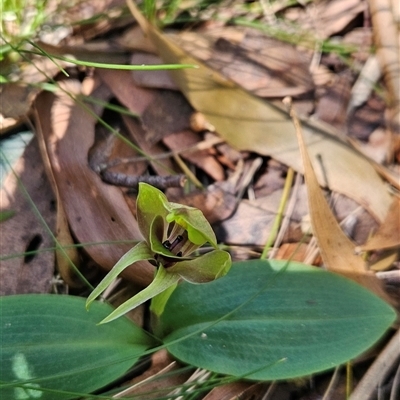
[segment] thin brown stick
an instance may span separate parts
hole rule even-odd
[[[181,174],[179,175],[157,176],[147,175],[138,176],[134,176],[123,174],[118,172],[106,171],[101,172],[102,180],[113,185],[136,189],[141,182],[147,183],[159,189],[165,189],[171,187],[183,187],[186,181],[186,176]]]
[[[356,388],[350,396],[350,400],[369,400],[373,398],[379,385],[381,384],[390,372],[398,363],[400,359],[400,330],[398,330],[363,377]]]

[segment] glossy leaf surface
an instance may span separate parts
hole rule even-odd
[[[89,393],[104,386],[124,374],[154,342],[145,332],[126,319],[122,318],[110,324],[97,326],[98,321],[105,317],[112,311],[111,307],[103,303],[94,302],[89,313],[85,309],[85,302],[83,298],[57,295],[32,295],[7,296],[0,298],[0,335],[1,339],[0,366],[0,398],[17,400],[28,399],[66,399],[78,397],[78,393]]]
[[[169,351],[176,357],[184,362],[220,373],[260,380],[286,379],[307,375],[332,368],[355,357],[373,345],[395,319],[395,313],[391,307],[372,293],[348,279],[319,269],[295,262],[286,265],[285,261],[267,261],[256,260],[236,263],[225,277],[204,285],[190,285],[182,282],[173,293],[166,306],[156,331],[161,332]]]

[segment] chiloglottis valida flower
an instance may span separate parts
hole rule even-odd
[[[100,323],[112,321],[146,301],[164,292],[169,295],[157,296],[163,300],[158,302],[156,307],[151,308],[157,315],[161,314],[166,301],[173,289],[181,279],[194,283],[205,283],[223,276],[228,272],[231,266],[231,259],[229,253],[218,249],[215,235],[209,223],[200,210],[169,201],[163,192],[145,183],[140,183],[137,201],[137,219],[139,228],[145,240],[140,242],[123,256],[89,296],[86,303],[87,308],[113,281],[123,270],[138,261],[147,260],[156,266],[155,278],[149,286],[121,305]],[[197,257],[191,257],[194,251],[208,242],[215,250]]]

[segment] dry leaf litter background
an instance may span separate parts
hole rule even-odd
[[[336,0],[289,7],[274,1],[256,16],[268,29],[264,32],[247,26],[252,14],[239,2],[230,2],[207,10],[223,18],[211,18],[207,11],[189,11],[204,22],[162,34],[130,7],[140,25],[135,24],[131,15],[119,13],[123,1],[105,1],[75,6],[64,15],[65,25],[104,12],[107,18],[85,25],[76,25],[59,39],[51,35],[41,38],[40,47],[51,54],[72,56],[86,61],[143,65],[180,62],[199,65],[196,69],[169,71],[125,71],[79,67],[60,61],[70,74],[67,79],[49,59],[36,56],[18,77],[19,83],[1,85],[1,118],[3,135],[28,121],[33,124],[35,136],[16,165],[3,184],[0,196],[2,210],[15,210],[15,216],[1,224],[0,294],[52,292],[58,272],[71,292],[83,293],[86,289],[71,268],[72,263],[94,284],[141,237],[135,219],[135,184],[140,176],[156,176],[163,185],[175,175],[185,174],[189,184],[165,189],[170,200],[200,208],[215,228],[219,241],[230,246],[235,259],[258,258],[270,235],[289,168],[307,176],[305,182],[298,173],[284,215],[284,226],[275,243],[275,257],[316,263],[355,279],[395,304],[399,297],[399,274],[398,251],[400,240],[399,166],[400,158],[399,7],[391,1]],[[212,390],[205,399],[259,396],[267,390],[264,384],[236,383]],[[118,301],[152,280],[153,268],[143,261],[123,273],[125,288]],[[154,354],[150,369],[133,382],[180,368],[165,352]],[[287,382],[269,388],[274,398],[308,398],[310,391]],[[328,39],[349,49],[350,58],[345,59],[333,51],[321,52],[321,43]],[[293,97],[293,108],[302,120],[302,132],[297,131],[282,101],[285,96]],[[179,374],[159,381],[163,389],[194,378]],[[54,93],[41,91],[31,84],[55,79],[59,89]],[[11,257],[29,250],[42,250],[55,246],[54,237],[65,250],[47,251],[27,256]],[[99,101],[124,106],[132,115],[105,109]],[[325,392],[328,376],[315,380],[314,395]],[[374,354],[369,354],[354,378],[357,383]],[[339,381],[332,398],[343,398],[344,381]],[[354,394],[354,399],[366,399],[365,388],[361,383]],[[236,27],[220,21],[240,17],[246,21]],[[362,257],[362,251],[372,252],[367,266]],[[83,250],[70,247],[74,243],[83,243]],[[154,389],[148,385],[131,393]],[[134,317],[142,321],[141,309]],[[290,41],[279,38],[283,31]],[[98,123],[101,116],[108,126]],[[311,226],[314,237],[307,235]]]

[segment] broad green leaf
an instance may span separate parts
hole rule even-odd
[[[167,272],[165,268],[161,264],[158,269],[155,277],[151,284],[134,296],[122,304],[117,308],[109,315],[100,322],[102,324],[112,321],[116,319],[130,311],[146,301],[152,298],[174,285],[179,281],[180,275]]]
[[[126,253],[121,258],[88,297],[86,301],[86,308],[88,309],[93,301],[107,288],[122,271],[134,263],[141,260],[149,260],[153,259],[154,255],[149,248],[145,242],[140,242]]]
[[[243,376],[256,380],[288,379],[307,375],[332,368],[355,357],[373,345],[383,334],[395,319],[395,311],[382,300],[364,288],[345,278],[317,268],[294,262],[255,260],[234,263],[229,273],[221,279],[202,285],[191,285],[184,282],[173,292],[161,317],[157,332],[163,332],[163,341],[174,356],[187,363],[216,372],[236,376]]]
[[[304,172],[301,160],[293,124],[287,114],[272,104],[250,94],[223,76],[192,57],[181,48],[171,36],[165,35],[146,21],[140,13],[132,0],[127,0],[127,4],[135,18],[157,49],[164,62],[172,63],[197,64],[198,69],[185,69],[170,71],[171,76],[195,110],[201,112],[210,124],[214,126],[217,133],[230,144],[240,150],[246,150],[270,156],[300,172]],[[368,159],[362,155],[342,139],[342,133],[325,124],[310,120],[304,123],[304,135],[306,144],[320,184],[327,185],[332,189],[353,199],[366,208],[379,220],[383,220],[389,207],[391,200],[384,183]],[[320,163],[321,158],[327,175],[325,179]]]
[[[169,298],[179,283],[177,282],[173,285],[172,285],[166,289],[162,292],[152,298],[150,306],[150,311],[158,318],[164,312],[165,306]]]
[[[32,294],[0,297],[0,335],[1,339],[0,360],[0,398],[17,400],[30,399],[50,400],[80,397],[78,393],[89,393],[102,387],[124,374],[138,359],[147,348],[155,345],[152,339],[142,330],[125,318],[103,326],[98,326],[97,322],[109,314],[112,308],[105,303],[94,302],[89,313],[85,309],[85,300],[79,297],[55,295],[39,295]]]

